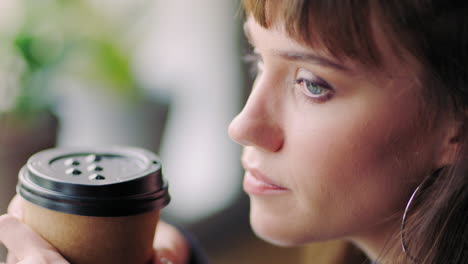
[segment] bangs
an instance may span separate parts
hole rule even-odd
[[[268,28],[277,23],[284,25],[285,29],[289,36],[300,43],[309,47],[323,49],[334,57],[340,60],[347,58],[363,64],[375,66],[380,64],[380,57],[372,32],[370,17],[370,6],[369,1],[363,0],[358,1],[351,0],[243,0],[243,4],[246,14],[253,17],[263,27]]]

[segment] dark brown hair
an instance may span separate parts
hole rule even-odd
[[[404,232],[410,256],[418,263],[430,264],[449,263],[468,263],[468,143],[467,139],[468,109],[468,1],[458,0],[243,0],[243,5],[248,16],[253,16],[258,23],[267,28],[278,22],[284,24],[287,33],[294,39],[308,46],[323,48],[338,59],[350,59],[364,65],[381,66],[383,62],[372,32],[373,22],[378,23],[379,29],[383,30],[396,55],[404,62],[407,55],[415,59],[421,67],[422,71],[418,77],[425,89],[426,105],[435,112],[449,113],[460,122],[460,135],[456,139],[458,143],[458,158],[451,166],[438,169],[436,173],[427,177],[425,187],[420,190],[412,207]],[[413,261],[406,257],[409,264]]]

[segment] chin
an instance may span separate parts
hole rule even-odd
[[[256,235],[256,236],[270,244],[275,245],[281,247],[293,247],[297,246],[302,245],[302,243],[298,244],[292,241],[284,239],[285,238],[277,238],[266,235],[268,234],[263,234],[258,232],[254,230],[254,232]]]
[[[258,237],[272,244],[283,247],[289,247],[302,246],[310,243],[328,241],[339,237],[339,228],[333,228],[330,222],[325,223],[321,220],[309,215],[302,215],[293,210],[285,213],[284,208],[288,208],[288,206],[271,206],[266,206],[266,204],[252,199],[250,211],[250,224],[253,231]],[[277,200],[275,204],[278,205]]]
[[[294,228],[293,223],[285,224],[276,221],[271,218],[265,220],[267,221],[262,221],[262,219],[257,218],[251,214],[250,221],[252,229],[256,236],[267,242],[277,246],[284,247],[291,247],[303,245],[308,243],[307,239],[305,239],[305,235],[303,231],[298,233]]]

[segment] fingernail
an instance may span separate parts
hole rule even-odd
[[[173,262],[168,259],[164,257],[161,257],[160,259],[160,263],[163,264],[173,264]]]

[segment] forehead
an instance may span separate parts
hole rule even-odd
[[[345,65],[342,61],[338,61],[333,58],[322,49],[318,48],[313,49],[304,45],[289,37],[281,27],[276,28],[272,27],[269,29],[262,27],[252,19],[249,19],[244,25],[244,31],[247,39],[256,49],[268,52],[271,54],[290,60],[295,61],[307,62],[317,64],[338,70],[348,72],[352,72],[351,67]]]
[[[244,25],[244,30],[246,37],[255,48],[267,51],[281,50],[285,52],[298,52],[304,54],[314,54],[327,59],[350,70],[356,74],[363,74],[375,76],[378,75],[386,75],[391,78],[400,77],[415,79],[420,74],[420,68],[419,64],[410,53],[402,55],[396,52],[399,49],[391,44],[397,41],[388,39],[389,35],[384,33],[385,31],[376,23],[372,23],[372,36],[375,41],[380,60],[380,64],[367,64],[363,62],[364,58],[345,56],[334,56],[341,51],[337,51],[338,47],[331,48],[316,44],[309,45],[296,39],[288,33],[283,22],[279,21],[266,28],[259,24],[254,17],[249,16]],[[317,31],[312,29],[310,34],[318,34]],[[353,41],[350,37],[349,41]],[[361,52],[365,53],[365,49]]]

